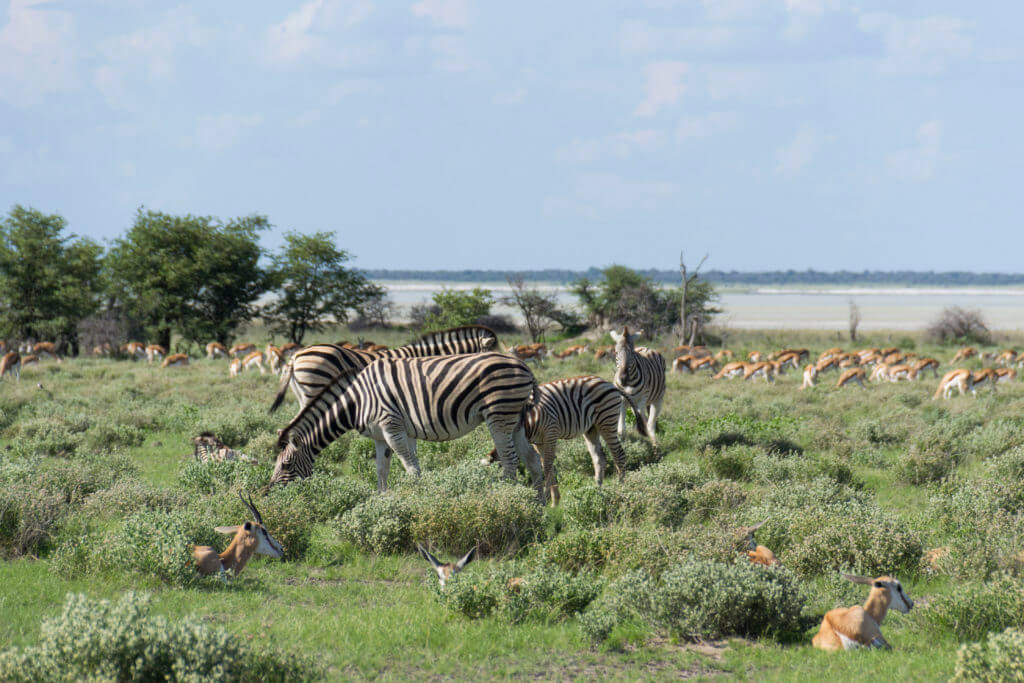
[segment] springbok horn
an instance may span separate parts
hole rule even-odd
[[[249,507],[252,511],[256,522],[262,526],[263,524],[262,515],[261,515],[252,501],[251,494],[249,494]]]

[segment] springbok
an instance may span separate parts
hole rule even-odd
[[[976,356],[978,352],[976,348],[968,346],[970,347],[964,347],[958,350],[954,357],[950,362],[951,364]]]
[[[229,356],[227,348],[223,344],[214,341],[207,344],[206,347],[206,355],[208,359],[214,359],[222,357],[226,358]]]
[[[971,388],[972,394],[976,396],[976,389],[981,386],[988,384],[994,393],[998,377],[995,370],[991,368],[984,368],[973,373],[971,378],[972,386]]]
[[[421,545],[417,542],[417,548],[420,553],[432,566],[439,578],[440,588],[444,588],[448,579],[464,569],[474,558],[478,548],[475,546],[461,558],[457,562],[451,563],[441,563],[428,551]]]
[[[189,362],[188,354],[180,353],[178,354],[174,354],[166,357],[161,364],[161,368],[178,367],[188,366]]]
[[[23,368],[29,365],[38,365],[40,359],[34,354],[30,354],[28,355],[22,355],[21,360],[21,367]]]
[[[996,383],[1009,383],[1016,379],[1017,373],[1016,369],[1005,367],[1001,368],[995,369]]]
[[[844,574],[844,577],[855,583],[873,586],[863,606],[832,609],[825,614],[819,631],[812,640],[814,648],[831,651],[838,650],[847,650],[863,647],[892,649],[881,634],[880,626],[890,608],[906,614],[913,608],[913,601],[905,594],[899,581],[893,577],[885,576],[874,578]]]
[[[145,354],[148,362],[151,363],[155,360],[158,361],[163,360],[167,353],[165,348],[157,344],[150,344],[145,347]]]
[[[508,346],[506,349],[507,353],[523,361],[532,361],[539,365],[543,360],[547,353],[545,344],[532,344],[528,345]]]
[[[713,355],[716,361],[728,360],[732,360],[735,356],[734,352],[729,349],[722,349]]]
[[[865,378],[865,372],[862,368],[856,367],[858,368],[851,368],[843,372],[836,384],[837,389],[850,384],[855,383],[859,384],[861,388],[865,388],[864,380]]]
[[[817,371],[820,373],[832,370],[839,370],[839,359],[835,354],[827,358],[819,360],[816,364]]]
[[[302,348],[299,344],[292,342],[288,342],[283,344],[280,348],[281,353],[285,360],[288,360],[294,353]]]
[[[773,552],[765,546],[757,544],[754,536],[755,532],[765,524],[768,520],[762,522],[750,527],[744,527],[740,529],[740,534],[745,538],[747,547],[747,555],[751,563],[769,566],[780,565],[781,563]]]
[[[692,355],[685,355],[677,358],[673,361],[672,368],[672,372],[683,372],[693,374],[693,369],[690,365],[694,359]]]
[[[121,347],[121,351],[126,355],[131,357],[136,360],[146,357],[146,346],[140,342],[128,342]]]
[[[219,533],[235,535],[224,552],[218,553],[211,546],[193,546],[193,554],[199,575],[206,576],[218,573],[226,581],[228,571],[234,572],[235,577],[239,575],[254,553],[277,558],[283,557],[283,547],[267,531],[263,525],[262,517],[250,499],[246,502],[239,491],[239,497],[253,516],[253,520],[238,526],[215,527]]]
[[[6,375],[11,374],[20,382],[20,371],[22,362],[21,355],[16,351],[9,351],[0,360],[0,380]]]
[[[706,357],[694,358],[689,363],[691,371],[695,373],[699,370],[706,370],[710,372],[714,372],[716,368],[717,364],[716,360],[709,356],[704,356]]]
[[[602,346],[596,348],[594,358],[596,361],[607,360],[615,360],[614,346]]]
[[[264,357],[262,352],[258,351],[253,351],[242,359],[242,365],[243,369],[257,368],[261,375],[265,374],[265,370],[263,364]]]
[[[759,362],[747,363],[744,368],[743,375],[744,380],[747,381],[760,377],[764,378],[766,383],[773,383],[775,378],[775,367],[772,362],[764,361]]]
[[[834,347],[825,351],[820,354],[818,360],[819,362],[828,360],[838,355],[844,353],[842,349],[838,347]]]
[[[251,343],[239,343],[231,347],[228,352],[231,357],[242,358],[255,351],[257,351],[255,345]]]
[[[935,393],[932,400],[938,399],[941,395],[943,399],[949,399],[952,395],[953,389],[958,389],[961,395],[972,390],[972,375],[969,369],[959,368],[950,371],[943,376]]]
[[[285,361],[283,356],[279,348],[273,345],[268,343],[265,353],[265,356],[273,373],[278,374],[283,369]]]
[[[34,354],[40,359],[52,358],[58,362],[61,362],[61,358],[57,351],[56,345],[52,342],[37,342],[32,348],[32,353]]]
[[[725,364],[713,377],[713,379],[719,379],[726,378],[731,379],[735,377],[743,375],[747,364],[741,361],[734,361]]]
[[[747,357],[748,362],[753,363],[757,363],[762,362],[765,358],[765,354],[757,350],[748,352]]]
[[[803,383],[801,387],[801,390],[815,386],[818,372],[816,365],[812,364],[808,364],[804,369],[803,376]]]
[[[1015,363],[1018,358],[1018,353],[1013,349],[1005,349],[998,354],[995,359],[995,362],[1005,367],[1007,367]]]
[[[229,367],[229,373],[230,377],[234,377],[238,376],[241,372],[243,367],[241,358],[235,358],[230,361]]]
[[[911,379],[919,379],[923,376],[923,372],[929,369],[933,372],[933,377],[938,378],[937,371],[940,362],[937,359],[928,357],[929,358],[922,358],[916,361],[913,366],[910,375]]]

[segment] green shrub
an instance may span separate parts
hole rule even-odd
[[[562,496],[560,505],[563,513],[563,519],[567,527],[571,529],[588,529],[605,526],[611,522],[611,513],[609,499],[604,488],[587,484],[569,490]]]
[[[1016,628],[1009,628],[1001,633],[989,633],[987,641],[971,644],[965,644],[959,649],[953,681],[981,681],[987,683],[1024,680],[1024,632]]]
[[[347,512],[343,514],[339,521],[339,529],[341,536],[364,551],[379,554],[387,554],[405,551],[412,548],[411,527],[413,513],[408,501],[392,492],[381,495],[373,495]]]
[[[42,554],[49,546],[53,536],[67,512],[67,508],[62,497],[58,494],[37,489],[28,482],[4,486],[0,491],[0,557],[7,558]]]
[[[736,508],[744,502],[746,497],[741,487],[733,481],[725,480],[714,480],[707,482],[692,490],[689,495],[690,516],[699,520],[707,520],[719,514]]]
[[[60,616],[43,621],[38,646],[0,652],[0,679],[7,681],[132,680],[277,680],[302,679],[314,674],[310,664],[293,656],[255,651],[243,640],[219,628],[208,626],[195,616],[171,620],[149,614],[150,602],[148,596],[128,592],[116,604],[106,600],[91,600],[82,595],[69,595]]]
[[[718,449],[706,448],[700,452],[700,457],[702,467],[709,477],[744,481],[748,479],[753,468],[755,459],[762,450],[753,446],[741,445],[735,445]]]
[[[135,477],[127,477],[114,482],[110,487],[94,492],[85,500],[82,510],[87,515],[101,517],[122,517],[132,513],[147,510],[169,512],[187,507],[190,498],[184,491],[155,487]]]
[[[690,507],[688,493],[703,480],[695,467],[680,463],[665,463],[645,467],[635,472],[629,473],[622,482],[607,482],[605,486],[612,519],[620,522],[633,524],[650,523],[662,526],[675,527],[683,522]]]
[[[105,421],[95,423],[85,432],[84,445],[93,451],[106,452],[119,447],[132,447],[141,445],[145,438],[145,431],[136,425]]]
[[[897,480],[904,483],[914,485],[920,485],[939,481],[947,477],[957,465],[960,457],[954,453],[936,448],[921,449],[915,444],[899,458],[895,471]]]
[[[930,624],[942,633],[952,633],[960,642],[978,640],[988,632],[1001,631],[1009,627],[1019,628],[1024,627],[1024,587],[1020,580],[1007,574],[1003,574],[983,583],[962,583],[957,586],[957,590],[947,595],[937,597],[927,611],[922,613]]]
[[[786,553],[786,564],[798,574],[806,576],[834,571],[849,570],[873,576],[917,569],[922,552],[921,538],[903,522],[890,514],[877,510],[851,508],[844,514],[807,515],[804,537]]]
[[[542,563],[552,565],[570,573],[601,572],[610,576],[617,576],[629,571],[642,568],[656,577],[669,566],[682,560],[689,554],[692,544],[693,534],[691,530],[675,531],[658,528],[638,528],[623,526],[612,526],[599,529],[565,531],[543,545],[539,556]]]
[[[261,465],[239,461],[211,461],[204,463],[192,459],[185,466],[179,475],[179,485],[187,491],[202,494],[223,493],[241,489],[249,491],[262,488],[269,480],[273,468],[268,464]]]

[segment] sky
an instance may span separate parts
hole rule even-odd
[[[726,270],[878,269],[1024,271],[1021,175],[1024,153],[1024,3],[837,0],[651,0],[558,2],[457,0],[311,0],[307,2],[147,2],[143,0],[0,0],[0,142],[0,213],[19,203],[65,216],[72,232],[105,242],[125,233],[139,206],[171,213],[229,217],[263,213],[275,227],[261,241],[273,250],[287,231],[334,231],[357,267],[407,269],[577,269],[619,263],[638,268],[674,268],[683,249],[691,264],[710,253],[705,267]]]

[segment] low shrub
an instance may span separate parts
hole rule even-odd
[[[114,482],[110,487],[94,492],[86,498],[82,510],[84,514],[102,518],[122,517],[129,514],[146,510],[169,512],[187,507],[190,499],[186,493],[180,490],[155,487],[135,477],[127,477]]]
[[[242,639],[222,629],[209,626],[197,617],[169,620],[161,616],[150,616],[150,598],[129,591],[116,604],[106,600],[92,600],[82,595],[69,595],[59,616],[45,620],[41,626],[39,644],[29,648],[8,650],[0,654],[0,680],[19,682],[82,680],[284,680],[308,678],[315,673],[312,665],[300,658],[255,650]]]
[[[217,461],[201,462],[193,460],[187,463],[179,474],[179,486],[192,493],[203,494],[223,493],[241,489],[251,491],[262,487],[269,481],[273,468],[268,464],[261,465],[239,461]]]
[[[960,583],[955,592],[937,597],[927,611],[922,613],[929,623],[940,632],[952,633],[960,642],[978,640],[993,631],[1001,631],[1009,627],[1024,628],[1024,587],[1018,579],[1008,574],[1001,574],[984,583]]]
[[[341,536],[365,552],[380,554],[387,554],[405,551],[412,548],[411,526],[413,518],[413,511],[408,501],[394,493],[388,493],[381,495],[374,495],[355,506],[341,516],[338,525]]]
[[[682,560],[690,553],[693,533],[655,528],[638,529],[624,526],[613,526],[599,529],[565,531],[545,543],[539,554],[541,562],[571,573],[600,572],[610,576],[617,576],[632,570],[643,568],[656,577],[669,566]]]
[[[897,480],[906,484],[921,485],[939,481],[947,477],[959,463],[959,456],[955,453],[937,448],[929,448],[921,450],[915,443],[908,451],[899,457],[895,470]]]
[[[0,557],[7,558],[41,554],[49,547],[54,534],[67,512],[67,507],[63,499],[59,494],[36,489],[28,482],[4,486],[0,491]]]
[[[1024,631],[1017,628],[1009,628],[1000,633],[990,633],[984,642],[963,645],[959,648],[953,681],[981,681],[987,683],[1024,680]]]

